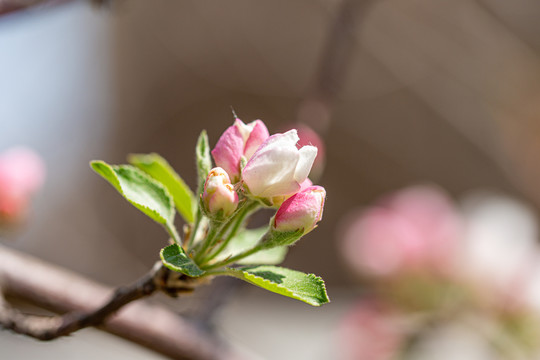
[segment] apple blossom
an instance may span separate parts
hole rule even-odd
[[[533,210],[524,203],[506,196],[488,193],[476,193],[468,196],[463,203],[463,209],[465,220],[465,227],[464,240],[460,255],[460,269],[466,273],[469,277],[473,277],[484,286],[490,286],[502,293],[514,293],[510,289],[521,283],[524,276],[532,269],[528,267],[535,263],[537,254],[537,240],[539,231]]]
[[[317,148],[313,146],[308,145],[298,149],[296,145],[299,139],[296,130],[291,130],[285,133],[272,135],[257,149],[242,171],[242,178],[248,190],[249,194],[255,197],[269,200],[271,204],[276,205],[272,199],[273,197],[281,197],[294,194],[301,189],[301,184],[307,179],[317,153]]]
[[[444,270],[452,268],[455,264],[456,247],[462,231],[461,219],[453,205],[444,193],[434,187],[418,186],[403,190],[374,206],[354,216],[343,236],[342,251],[346,260],[357,270],[378,276],[387,276],[398,275],[405,271],[414,270]]]
[[[222,212],[221,216],[227,217],[233,214],[238,205],[238,196],[234,188],[226,171],[220,167],[216,167],[209,172],[204,186],[204,190],[201,196],[205,209],[210,216],[216,216],[221,212]]]
[[[274,230],[280,232],[288,232],[292,231],[303,230],[303,235],[309,232],[315,228],[317,224],[322,218],[323,210],[326,194],[325,188],[318,186],[311,186],[302,191],[297,193],[285,200],[276,213],[273,224]]]
[[[33,150],[23,147],[14,147],[0,154],[0,217],[7,219],[15,219],[21,216],[26,211],[31,195],[41,187],[43,183],[45,175],[45,167],[41,158]]]
[[[269,136],[268,131],[264,123],[260,120],[256,120],[248,124],[244,124],[240,119],[236,119],[234,123],[221,136],[211,153],[217,166],[223,168],[229,175],[233,182],[237,182],[240,177],[240,164],[243,156],[248,161],[258,148]]]

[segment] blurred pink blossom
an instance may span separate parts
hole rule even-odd
[[[15,220],[22,216],[27,209],[31,195],[37,191],[42,186],[45,176],[45,167],[43,162],[39,155],[32,150],[24,147],[15,147],[0,153],[0,218],[8,221]]]
[[[465,221],[464,241],[459,258],[459,268],[467,278],[474,281],[477,287],[481,287],[493,294],[493,300],[507,305],[524,300],[523,293],[540,291],[529,287],[540,282],[528,278],[537,276],[540,259],[540,252],[537,244],[539,231],[536,216],[531,208],[518,200],[502,195],[484,192],[470,195],[463,201],[463,214]]]
[[[386,360],[395,359],[400,350],[404,336],[403,331],[401,328],[398,314],[390,307],[376,300],[364,299],[348,312],[340,323],[338,332],[341,357],[344,360]]]
[[[343,255],[353,268],[377,276],[386,276],[395,275],[405,270],[422,270],[445,269],[452,265],[457,245],[462,231],[460,218],[448,197],[436,187],[418,186],[403,190],[381,201],[378,205],[368,209],[353,218],[346,230],[343,238],[342,247]]]

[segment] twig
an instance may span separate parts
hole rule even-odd
[[[40,340],[52,340],[90,326],[94,326],[102,324],[106,318],[130,302],[153,294],[158,288],[156,278],[157,271],[153,270],[132,285],[121,287],[115,290],[113,295],[109,301],[101,307],[91,312],[71,312],[61,316],[48,317],[44,316],[25,315],[13,309],[6,303],[4,299],[0,299],[0,325],[15,332],[30,336]]]
[[[47,317],[23,314],[9,306],[4,300],[0,298],[0,325],[18,332],[44,340],[48,340],[68,334],[80,328],[102,324],[104,329],[112,333],[140,344],[175,359],[241,359],[242,357],[196,328],[173,312],[163,307],[149,304],[143,301],[131,302],[149,295],[159,290],[165,290],[171,293],[191,291],[194,285],[187,279],[162,267],[157,267],[133,284],[113,290],[74,274],[13,250],[0,246],[0,279],[3,292],[7,295],[18,297],[54,310],[68,313],[61,316]]]

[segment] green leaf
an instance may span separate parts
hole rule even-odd
[[[268,227],[261,227],[263,228],[245,230],[234,237],[220,255],[219,259],[224,259],[235,255],[250,249],[254,247],[268,230]],[[285,258],[288,251],[288,247],[276,247],[271,249],[259,251],[252,255],[238,261],[237,263],[243,265],[251,265],[260,264],[275,265],[281,263]]]
[[[192,223],[194,219],[194,210],[197,203],[191,190],[165,159],[156,153],[150,154],[131,154],[128,158],[129,162],[145,172],[153,178],[165,186],[171,195],[177,209],[180,214],[188,223]]]
[[[329,299],[327,295],[325,285],[322,279],[312,274],[307,274],[297,271],[275,266],[255,266],[257,267],[234,268],[226,268],[226,275],[233,276],[270,291],[302,301],[314,306],[319,306],[329,302]]]
[[[169,233],[176,241],[180,241],[179,237],[173,223],[175,214],[172,200],[166,189],[158,182],[154,180],[138,169],[129,165],[110,165],[102,161],[92,161],[91,166],[95,172],[102,176],[106,180],[117,189],[119,193],[133,205],[145,214],[157,222],[163,225]]]
[[[173,244],[163,248],[160,252],[160,256],[164,265],[171,270],[185,274],[192,277],[197,277],[205,273],[200,269],[194,261],[187,255],[182,247],[177,244]]]
[[[198,185],[197,194],[201,194],[203,189],[206,178],[208,174],[212,168],[212,160],[211,160],[209,143],[207,134],[205,130],[203,130],[200,135],[197,142],[196,149],[196,162],[198,173]]]

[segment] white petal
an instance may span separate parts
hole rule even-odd
[[[292,194],[300,188],[299,184],[295,179],[295,175],[300,155],[296,145],[299,139],[296,130],[293,129],[283,134],[276,134],[269,137],[259,148],[248,162],[243,172],[243,179],[246,184],[253,195],[261,197],[269,197]]]
[[[294,176],[295,170],[297,166],[299,155],[297,149],[289,146],[289,147],[276,148],[266,152],[256,153],[248,163],[243,172],[243,180],[248,186],[253,195],[262,197],[273,196],[275,191],[279,191],[283,186],[288,190],[295,181]]]
[[[275,134],[271,136],[264,142],[256,153],[260,151],[267,151],[274,148],[279,147],[295,147],[296,149],[296,144],[299,140],[296,129],[292,129],[282,134]]]
[[[295,180],[299,183],[304,182],[308,176],[311,169],[314,161],[317,155],[317,147],[308,145],[303,147],[299,151],[299,158],[294,175]]]

